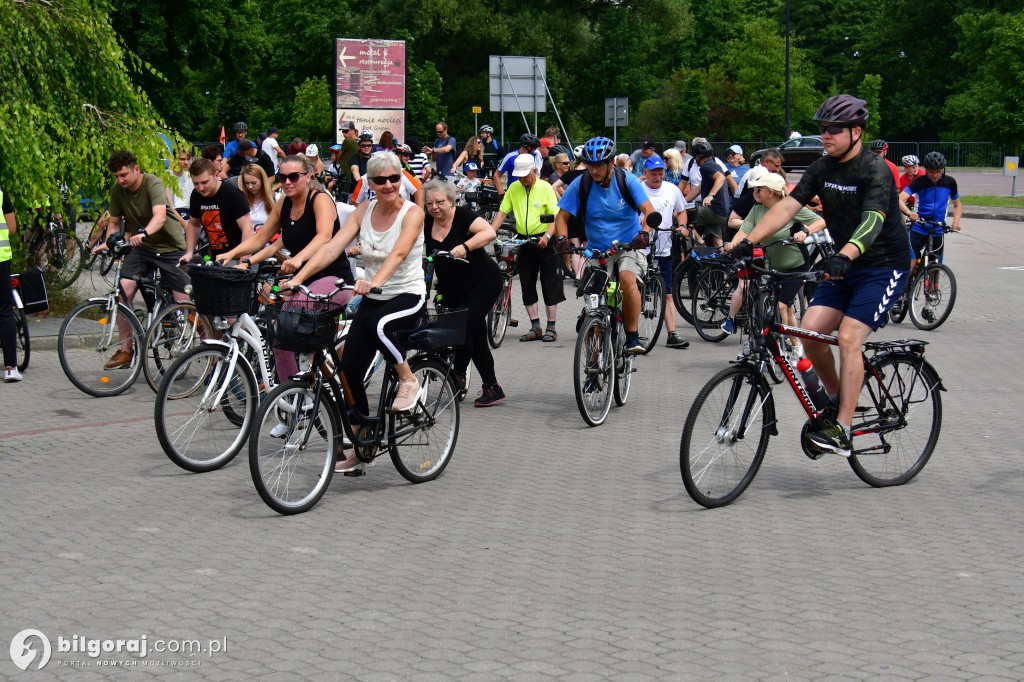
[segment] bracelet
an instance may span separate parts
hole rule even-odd
[[[465,250],[467,255],[469,254],[470,250],[470,249],[468,246],[467,242],[463,242],[462,245],[463,246]]]

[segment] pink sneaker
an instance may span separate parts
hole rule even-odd
[[[397,394],[392,404],[390,412],[396,413],[409,411],[415,407],[417,403],[417,397],[420,390],[420,384],[414,376],[411,380],[403,380],[399,382],[399,386]]]

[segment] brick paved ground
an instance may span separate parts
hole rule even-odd
[[[803,421],[793,399],[779,392],[781,429],[754,484],[735,505],[707,512],[688,499],[679,477],[678,440],[687,408],[701,384],[737,353],[735,339],[714,346],[696,341],[684,352],[660,348],[640,362],[630,401],[599,428],[586,428],[577,412],[570,387],[575,300],[562,304],[559,342],[520,344],[512,336],[495,355],[508,402],[488,410],[466,408],[456,456],[441,479],[416,487],[405,482],[385,460],[360,479],[337,477],[317,508],[299,517],[279,517],[259,500],[242,457],[217,473],[188,475],[166,460],[153,434],[151,393],[143,382],[119,398],[99,400],[81,394],[64,378],[53,351],[36,353],[24,384],[0,386],[0,477],[3,481],[0,634],[4,649],[18,631],[36,627],[54,643],[53,659],[41,673],[20,672],[5,655],[0,667],[4,679],[413,680],[626,680],[685,679],[1024,678],[1024,590],[1021,579],[1024,477],[1020,460],[1022,378],[1017,366],[1024,281],[1024,256],[1006,246],[1018,242],[1018,223],[971,221],[947,250],[961,289],[951,320],[932,334],[905,324],[883,330],[879,337],[916,336],[931,340],[927,354],[946,382],[944,427],[935,455],[919,477],[906,487],[878,490],[864,486],[840,457],[811,462],[799,450],[796,435]],[[201,666],[105,668],[96,663],[139,660],[114,653],[89,656],[56,651],[57,636],[99,638],[226,639],[228,650],[208,656],[154,652],[148,659]]]

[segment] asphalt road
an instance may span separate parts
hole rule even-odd
[[[0,657],[2,679],[443,680],[936,679],[1024,679],[1024,590],[1021,585],[1024,478],[1020,462],[1022,377],[1015,359],[1023,329],[1024,257],[1016,247],[1020,223],[966,220],[964,233],[950,237],[946,260],[956,271],[960,291],[951,319],[936,332],[890,324],[878,338],[922,337],[946,387],[942,435],[932,460],[914,482],[899,488],[871,489],[837,456],[811,462],[799,450],[797,435],[803,421],[795,399],[778,390],[780,428],[756,481],[734,505],[706,511],[689,499],[679,477],[678,444],[684,416],[701,385],[738,353],[736,339],[710,345],[696,340],[688,351],[660,348],[639,361],[630,400],[598,428],[586,428],[574,405],[571,374],[575,298],[562,303],[557,343],[519,343],[512,334],[494,356],[508,401],[490,409],[465,408],[455,457],[442,478],[420,486],[407,484],[384,459],[363,478],[336,477],[320,505],[302,516],[278,517],[255,494],[244,456],[217,472],[197,475],[178,470],[163,454],[153,432],[151,391],[141,382],[121,397],[95,400],[75,390],[60,371],[55,351],[39,351],[21,384],[0,385],[0,477],[6,484],[0,507],[4,544],[1,556],[0,643],[32,627],[50,641],[52,658],[42,672],[21,672],[7,656]],[[140,640],[146,636],[147,655],[102,651],[102,640]],[[180,640],[198,640],[204,651],[182,653]]]

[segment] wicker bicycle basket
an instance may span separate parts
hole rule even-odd
[[[461,308],[442,311],[427,311],[421,319],[421,324],[412,329],[399,332],[399,337],[403,345],[412,350],[429,350],[463,345],[465,338],[468,309]]]
[[[332,301],[286,300],[278,304],[266,307],[268,335],[277,348],[298,353],[311,353],[332,344],[338,330],[338,321],[346,306]]]
[[[258,275],[253,271],[234,268],[193,264],[189,264],[188,269],[192,284],[192,297],[198,313],[210,316],[223,316],[238,315],[249,310],[253,299],[255,289],[254,282]]]

